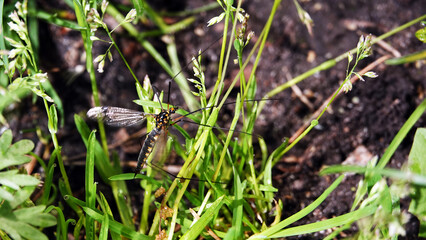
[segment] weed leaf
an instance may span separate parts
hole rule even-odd
[[[15,165],[19,165],[30,161],[30,157],[24,155],[29,152],[34,148],[34,144],[29,140],[22,140],[8,147],[12,141],[12,134],[10,130],[7,130],[0,138],[0,144],[1,148],[0,157],[0,170],[7,167]]]
[[[424,156],[426,156],[426,128],[417,129],[414,139],[413,145],[409,155],[409,160],[408,162],[410,171],[414,173],[420,174],[424,176],[426,175],[426,165],[425,161]],[[426,222],[424,221],[426,214],[426,190],[424,187],[413,185],[412,196],[411,195],[412,200],[409,207],[409,212],[416,216],[420,221],[420,228],[419,237],[426,237]]]

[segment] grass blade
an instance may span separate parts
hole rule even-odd
[[[256,234],[249,238],[250,239],[268,238],[269,237],[277,233],[283,229],[285,227],[295,222],[305,216],[311,212],[321,204],[341,182],[344,178],[344,176],[339,176],[316,200],[305,208],[290,217],[271,227],[257,234]]]
[[[95,138],[96,136],[95,131],[92,131],[89,137],[88,142],[87,151],[88,153],[86,159],[85,182],[85,186],[86,194],[85,192],[86,200],[86,206],[89,208],[95,209],[96,197],[96,185],[94,181],[95,149]],[[94,219],[90,216],[86,216],[86,238],[90,240],[95,238],[95,224]]]
[[[202,215],[200,219],[195,222],[188,232],[187,232],[182,236],[181,240],[187,240],[196,239],[201,233],[207,225],[213,218],[217,213],[223,205],[225,196],[221,196],[214,202],[213,202],[203,215]]]

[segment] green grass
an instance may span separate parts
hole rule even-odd
[[[11,45],[0,44],[3,49],[21,49],[14,58],[3,58],[3,68],[9,70],[8,74],[2,74],[2,85],[7,93],[1,96],[0,113],[10,104],[31,94],[40,97],[43,102],[48,120],[49,141],[54,147],[47,166],[37,154],[31,154],[42,166],[46,175],[43,181],[43,195],[34,201],[30,196],[41,181],[9,168],[30,161],[25,155],[33,149],[32,143],[26,139],[12,145],[12,133],[6,130],[1,137],[0,180],[4,180],[0,188],[0,236],[4,239],[19,238],[47,239],[42,228],[56,225],[56,237],[63,240],[71,232],[77,240],[82,233],[86,239],[153,239],[160,232],[169,239],[195,239],[201,236],[211,239],[212,235],[228,239],[280,238],[315,232],[332,228],[336,229],[328,238],[332,238],[356,222],[361,229],[357,236],[368,238],[378,229],[382,238],[394,237],[391,223],[400,235],[400,227],[406,220],[399,207],[399,195],[395,192],[396,185],[388,186],[384,177],[400,180],[399,186],[405,184],[422,192],[425,184],[425,170],[421,161],[424,132],[419,132],[411,154],[409,170],[399,171],[385,168],[390,158],[414,124],[426,110],[425,101],[420,105],[395,137],[382,158],[366,167],[336,166],[323,170],[322,174],[341,172],[357,172],[366,176],[359,184],[351,211],[331,219],[294,227],[289,226],[314,211],[342,182],[344,175],[339,176],[312,204],[282,220],[282,201],[274,202],[274,196],[279,191],[272,183],[272,169],[281,157],[291,149],[319,123],[323,114],[342,90],[351,91],[350,77],[375,76],[371,73],[361,74],[355,71],[359,61],[368,56],[369,48],[378,41],[361,38],[357,47],[317,66],[268,92],[262,99],[268,99],[317,72],[331,68],[338,62],[348,58],[348,69],[345,80],[315,119],[308,120],[308,128],[290,144],[286,138],[277,149],[269,149],[262,138],[258,139],[262,154],[261,162],[255,166],[254,152],[255,122],[265,105],[265,101],[252,101],[256,93],[256,69],[261,63],[261,56],[280,1],[274,1],[269,17],[251,50],[246,48],[251,36],[236,19],[242,18],[239,1],[235,8],[221,2],[222,13],[212,22],[222,19],[224,26],[217,78],[212,93],[207,97],[201,55],[194,57],[194,79],[185,79],[180,73],[180,65],[173,37],[168,37],[167,48],[171,63],[167,62],[133,25],[144,10],[159,29],[151,34],[172,34],[191,23],[195,17],[189,17],[172,25],[167,25],[158,13],[152,10],[146,2],[134,0],[135,11],[124,17],[116,6],[98,7],[100,14],[90,11],[93,17],[88,19],[85,3],[74,0],[72,3],[78,22],[66,21],[28,5],[28,14],[58,25],[80,31],[87,60],[86,68],[89,74],[95,105],[100,104],[95,72],[108,67],[111,51],[117,51],[133,76],[139,98],[135,103],[141,104],[147,113],[158,113],[160,109],[148,77],[141,82],[133,72],[114,40],[115,32],[102,23],[104,14],[111,14],[128,34],[141,44],[176,82],[190,111],[204,109],[189,117],[200,124],[196,135],[192,136],[179,126],[175,126],[185,138],[185,144],[181,145],[174,136],[168,138],[165,151],[173,149],[185,162],[174,181],[154,179],[154,169],[147,167],[145,176],[137,175],[144,195],[142,206],[132,206],[126,182],[133,178],[133,173],[122,173],[117,156],[110,156],[103,123],[99,121],[98,131],[92,131],[81,116],[74,115],[75,124],[87,149],[84,199],[78,199],[71,189],[57,136],[63,117],[62,105],[47,77],[39,69],[36,49],[38,44],[26,27],[31,24],[24,10],[17,13],[25,27],[14,33],[10,30],[2,32]],[[210,126],[215,126],[222,107],[226,104],[231,91],[238,82],[240,88],[235,105],[235,112],[229,130],[215,135]],[[108,51],[99,56],[92,56],[94,33],[90,28],[106,32],[110,39]],[[239,70],[228,89],[223,88],[231,51],[236,51]],[[410,210],[421,218],[424,195],[414,196]],[[384,39],[426,18],[422,16],[377,38]],[[96,184],[106,184],[113,194],[113,199],[106,198]],[[256,59],[249,77],[245,78],[243,72],[252,56]],[[161,184],[166,190],[161,201],[153,196]],[[35,229],[28,220],[35,217],[43,219]],[[154,127],[153,119],[147,119],[148,131]],[[103,182],[93,182],[96,170]],[[193,84],[199,92],[188,91]],[[233,131],[241,121],[241,131]],[[177,112],[183,116],[188,112],[182,109]],[[135,207],[141,213],[134,217]],[[60,179],[52,177],[59,171]],[[65,211],[63,201],[69,206]],[[299,14],[304,12],[298,5]],[[249,52],[244,59],[243,52]],[[202,181],[189,180],[195,178]]]

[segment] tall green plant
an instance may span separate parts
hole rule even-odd
[[[21,173],[16,169],[13,168],[22,164],[30,162],[31,158],[26,155],[34,148],[34,144],[29,140],[22,140],[12,144],[12,132],[8,129],[0,137],[0,237],[3,239],[10,239],[9,236],[13,239],[33,239],[48,240],[47,236],[38,228],[50,227],[56,225],[56,218],[46,210],[46,205],[36,205],[30,199],[36,188],[42,182],[34,176]]]
[[[16,10],[10,14],[10,21],[8,25],[12,34],[5,38],[9,43],[11,47],[8,57],[9,59],[8,63],[3,66],[10,80],[6,96],[8,95],[16,97],[16,91],[21,92],[23,89],[29,91],[38,96],[42,99],[48,119],[48,128],[52,142],[56,152],[55,156],[63,179],[65,194],[71,194],[71,190],[66,172],[64,166],[61,153],[61,147],[58,142],[57,135],[59,117],[58,119],[57,106],[63,106],[50,84],[46,73],[42,73],[39,69],[36,54],[34,50],[28,27],[28,6],[27,1],[21,2],[17,2],[15,6]],[[51,89],[50,94],[54,93],[52,98],[44,88]],[[52,169],[45,169],[47,173]],[[53,167],[52,163],[49,167]]]

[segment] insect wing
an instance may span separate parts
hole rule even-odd
[[[164,169],[163,168],[164,163],[169,155],[167,144],[168,136],[167,131],[161,130],[157,139],[155,143],[155,145],[151,153],[152,157],[151,159],[146,159],[145,165],[148,165],[152,167],[157,170],[153,172],[157,172],[160,171],[160,175],[162,175],[162,179],[163,178],[168,175],[175,177],[175,175],[171,173]]]
[[[108,125],[116,127],[125,127],[137,125],[141,124],[146,118],[146,113],[128,109],[116,107],[104,106],[99,107],[95,107],[90,109],[87,113],[88,117],[94,120],[100,119]]]

